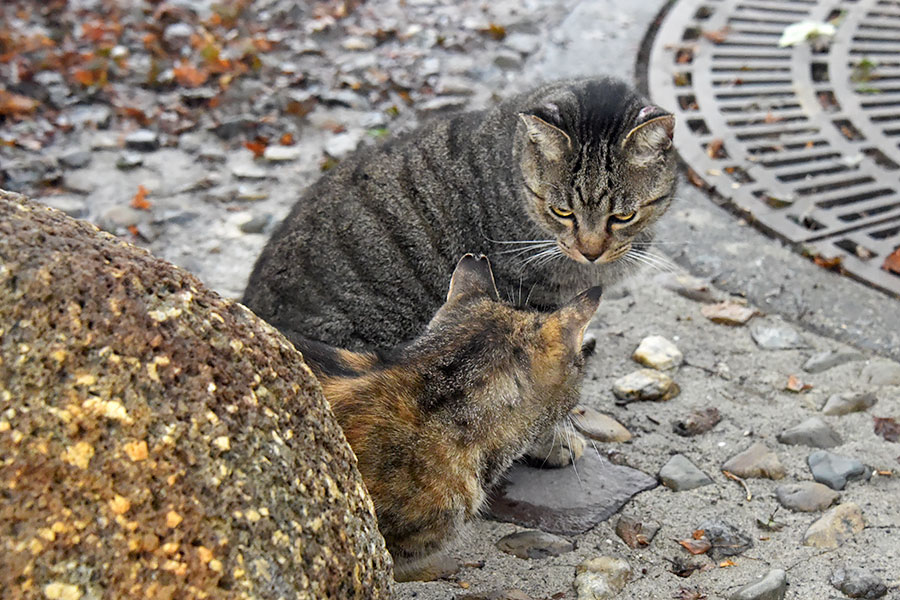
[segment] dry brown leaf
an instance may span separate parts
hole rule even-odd
[[[506,36],[506,29],[502,26],[494,23],[490,23],[487,27],[480,30],[482,34],[483,33],[487,35],[493,39],[498,41],[503,40]]]
[[[896,274],[900,275],[900,246],[891,253],[891,254],[887,256],[882,266],[882,269]]]
[[[707,153],[710,158],[715,159],[720,159],[725,157],[726,155],[724,151],[724,143],[722,139],[716,138],[709,142],[707,146]]]
[[[842,258],[839,256],[828,258],[818,255],[813,258],[815,264],[823,268],[841,273],[842,267]]]
[[[267,141],[261,138],[257,138],[252,141],[247,141],[243,143],[245,147],[253,152],[255,158],[259,158],[262,157],[268,144],[267,145]]]
[[[697,173],[697,172],[688,167],[687,176],[691,184],[701,189],[706,189],[707,187],[706,183],[703,180]]]
[[[813,386],[809,384],[805,384],[800,381],[799,378],[794,375],[790,375],[787,383],[784,390],[790,391],[796,393],[801,393],[813,389]]]
[[[142,185],[138,185],[138,191],[132,199],[130,205],[134,209],[149,211],[152,205],[146,198],[149,191]]]
[[[694,555],[704,554],[711,549],[711,543],[704,539],[684,539],[677,542],[689,552]]]
[[[732,567],[736,566],[735,562],[729,559],[728,559],[721,561],[718,566],[721,568]]]
[[[285,133],[280,137],[279,141],[280,145],[289,146],[294,145],[295,141],[292,133]]]
[[[725,26],[717,30],[707,31],[702,32],[703,37],[712,42],[716,44],[720,44],[725,42],[730,31],[729,27]]]
[[[893,418],[873,417],[874,425],[874,432],[882,437],[887,441],[894,442],[900,441],[900,424]]]
[[[32,113],[40,103],[36,100],[29,97],[10,92],[0,89],[0,115],[19,115]]]
[[[207,71],[198,69],[190,64],[180,63],[173,68],[174,75],[179,84],[185,87],[194,88],[203,85],[207,80],[209,76]]]

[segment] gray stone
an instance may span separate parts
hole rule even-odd
[[[521,68],[523,63],[521,55],[517,52],[501,50],[496,53],[494,60],[494,64],[504,70],[517,70]]]
[[[809,346],[799,333],[793,328],[785,324],[772,324],[758,321],[751,325],[750,332],[752,337],[759,347],[768,350],[775,350],[805,348]]]
[[[91,161],[93,155],[90,151],[84,150],[76,150],[60,156],[59,161],[64,167],[72,169],[81,168],[87,166]]]
[[[722,521],[708,521],[701,524],[697,529],[703,530],[705,539],[711,543],[709,554],[714,560],[719,560],[724,557],[737,555],[742,553],[753,546],[753,540],[732,524]]]
[[[830,581],[833,586],[849,597],[854,598],[874,599],[884,597],[887,592],[887,586],[874,574],[863,569],[847,567],[840,567],[833,572]]]
[[[503,537],[496,543],[496,547],[502,551],[522,559],[540,559],[563,554],[574,550],[574,544],[568,540],[556,535],[538,530],[530,530],[514,533]]]
[[[722,468],[740,477],[747,478],[761,478],[780,479],[785,476],[786,471],[775,453],[768,449],[766,445],[760,442],[756,442],[747,449],[728,460]]]
[[[266,147],[263,154],[263,158],[272,162],[296,161],[303,153],[303,149],[298,146],[290,146],[275,145]]]
[[[742,587],[729,596],[729,600],[783,600],[787,587],[786,572],[781,569],[772,569],[765,576],[758,580]]]
[[[226,153],[221,148],[207,146],[201,148],[197,157],[204,161],[216,163],[224,163],[227,158]]]
[[[136,152],[124,152],[116,159],[116,167],[122,170],[130,170],[143,165],[143,156]]]
[[[163,39],[171,46],[178,48],[188,43],[191,37],[194,32],[194,28],[190,24],[183,22],[177,22],[166,26],[163,32]]]
[[[872,392],[860,392],[854,393],[835,394],[829,397],[822,408],[823,414],[831,416],[845,415],[850,413],[863,411],[874,406],[877,402],[877,396]]]
[[[878,359],[870,362],[861,370],[860,378],[864,383],[881,386],[888,385],[900,385],[900,364],[890,361]]]
[[[6,396],[3,407],[15,414],[14,426],[28,432],[28,443],[16,444],[9,433],[0,434],[0,454],[18,465],[44,465],[48,477],[26,469],[10,471],[4,483],[15,487],[15,495],[0,494],[0,520],[17,526],[4,532],[4,581],[31,578],[36,596],[62,574],[68,588],[96,589],[113,598],[134,597],[134,589],[161,585],[159,552],[173,539],[179,554],[165,588],[172,594],[221,598],[235,568],[243,564],[240,585],[243,594],[265,600],[287,597],[385,599],[391,597],[391,563],[355,458],[314,377],[290,342],[244,307],[207,289],[198,279],[142,250],[48,208],[0,191],[0,323],[28,323],[28,327],[7,328],[0,341],[0,388]],[[30,544],[54,521],[70,527],[66,545],[45,544],[37,555]],[[64,406],[78,407],[78,435],[58,416]],[[131,527],[128,535],[109,535],[115,518]]]
[[[515,523],[522,526],[564,535],[583,533],[615,513],[634,495],[657,485],[656,479],[631,467],[614,465],[594,452],[587,452],[577,466],[577,473],[573,468],[541,469],[517,463],[506,473],[505,480],[495,489],[487,514],[495,520]]]
[[[669,460],[661,469],[659,473],[659,478],[663,485],[675,491],[684,491],[712,484],[715,482],[697,467],[688,459],[680,453],[672,456]]]
[[[254,215],[253,217],[239,226],[240,230],[244,233],[257,234],[262,233],[271,221],[272,218],[270,214]]]
[[[98,227],[104,230],[115,234],[129,227],[145,221],[148,217],[146,212],[138,210],[126,205],[115,205],[102,214],[97,222]]]
[[[578,405],[571,411],[570,415],[577,430],[584,435],[592,439],[603,442],[626,442],[632,438],[632,434],[622,425],[618,421],[587,406]]]
[[[842,444],[842,440],[839,434],[820,418],[815,416],[807,419],[799,424],[784,431],[776,437],[782,443],[790,445],[804,445],[819,448],[831,448]]]
[[[574,585],[578,600],[607,600],[612,598],[622,591],[632,576],[631,566],[624,559],[605,556],[584,560],[576,569],[576,574]]]
[[[65,116],[74,127],[83,127],[87,125],[93,125],[101,129],[105,129],[109,127],[111,120],[112,111],[108,106],[95,104],[93,105],[78,105],[73,107],[66,112]]]
[[[249,134],[255,132],[258,126],[258,119],[251,115],[239,115],[224,120],[211,128],[213,133],[222,139],[229,140],[243,133]]]
[[[803,545],[821,548],[836,548],[864,529],[865,525],[860,507],[854,503],[842,503],[830,509],[820,518],[811,524],[804,535]]]
[[[840,365],[855,361],[862,360],[866,357],[862,354],[854,351],[842,351],[830,350],[811,356],[803,365],[803,370],[810,373],[820,373]]]
[[[685,418],[673,421],[672,426],[673,432],[684,437],[690,437],[702,434],[711,429],[722,420],[717,408],[713,407],[709,407],[703,409],[695,410]]]
[[[835,490],[842,490],[848,482],[861,479],[867,480],[871,477],[870,469],[859,460],[822,450],[809,454],[807,462],[815,480],[828,486]]]
[[[680,365],[683,361],[683,355],[676,345],[666,338],[661,336],[653,335],[644,338],[637,347],[632,355],[633,359],[644,366],[659,370],[667,370],[672,369]]]
[[[44,204],[62,211],[71,217],[78,219],[88,216],[88,209],[86,201],[77,197],[69,195],[53,195],[43,197],[39,200]]]
[[[147,152],[155,151],[159,148],[160,144],[158,136],[155,132],[147,129],[139,129],[126,136],[125,141],[126,147],[135,150]]]
[[[827,509],[839,499],[840,495],[827,486],[817,482],[804,481],[802,482],[779,485],[775,491],[777,499],[782,506],[791,510],[802,512],[817,512]]]
[[[613,385],[613,392],[620,403],[627,403],[635,401],[666,401],[680,394],[680,388],[669,375],[652,369],[645,368],[633,372],[616,380]]]
[[[5,177],[5,186],[14,191],[21,191],[29,188],[52,183],[60,179],[62,174],[58,167],[58,162],[56,158],[49,156],[41,156],[0,163],[0,174]]]
[[[413,563],[407,568],[395,571],[395,580],[399,582],[420,581],[427,582],[450,577],[459,572],[461,567],[456,559],[443,552],[437,552]]]
[[[239,165],[232,168],[232,175],[239,180],[262,180],[270,177],[269,173],[264,169],[251,165]]]

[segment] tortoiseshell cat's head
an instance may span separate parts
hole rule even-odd
[[[651,239],[650,227],[668,208],[675,190],[675,161],[672,148],[674,117],[652,105],[628,86],[615,80],[583,80],[545,88],[534,98],[534,107],[520,112],[515,144],[515,156],[521,171],[527,212],[535,223],[551,238],[556,240],[559,251],[572,260],[582,264],[607,264],[626,256],[633,247]]]

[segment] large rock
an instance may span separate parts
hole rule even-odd
[[[4,409],[0,421],[0,590],[30,588],[61,597],[354,598],[388,598],[392,579],[390,562],[354,457],[301,355],[277,332],[237,303],[224,301],[190,275],[91,226],[12,194],[0,192],[0,397]]]

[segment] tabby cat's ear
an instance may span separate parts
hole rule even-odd
[[[489,260],[483,255],[476,256],[472,254],[466,254],[459,261],[452,276],[446,302],[456,301],[463,298],[488,297],[493,300],[499,301],[499,296],[495,283]]]
[[[530,143],[534,144],[548,161],[560,161],[572,148],[571,138],[564,131],[536,116],[524,113],[518,113],[519,117],[524,124],[527,137]]]
[[[602,293],[601,287],[597,286],[584,291],[553,313],[552,318],[557,320],[565,338],[566,343],[570,344],[572,348],[581,349],[584,333],[591,319],[598,308]]]
[[[654,160],[671,147],[674,133],[674,116],[655,106],[645,106],[639,113],[632,128],[623,140],[622,145],[628,156],[630,162],[640,165],[644,165]]]

